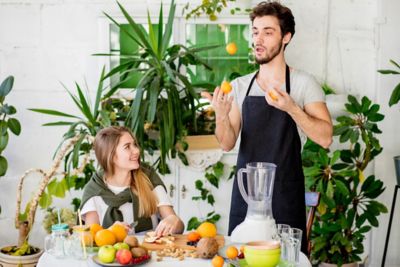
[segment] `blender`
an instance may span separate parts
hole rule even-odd
[[[248,205],[247,213],[244,221],[233,230],[231,234],[231,242],[245,243],[257,240],[271,240],[276,234],[276,227],[272,212],[272,200],[274,184],[276,165],[272,163],[260,162],[247,163],[245,168],[240,169],[237,176],[239,189],[243,198]],[[243,181],[243,173],[246,173],[247,179],[247,192],[246,192]]]

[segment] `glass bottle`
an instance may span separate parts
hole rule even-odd
[[[85,259],[85,257],[90,251],[93,245],[93,237],[88,226],[74,226],[73,229],[73,233],[69,239],[68,245],[67,248],[67,255],[75,259]]]
[[[63,223],[65,224],[56,224],[52,225],[51,230],[51,234],[47,235],[45,239],[45,251],[50,254],[57,258],[65,258],[66,255],[65,250],[65,246],[66,242],[70,235],[69,232],[69,228],[68,224]]]

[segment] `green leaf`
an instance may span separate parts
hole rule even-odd
[[[93,109],[94,119],[97,119],[99,113],[99,109],[101,98],[101,97],[103,90],[103,82],[105,74],[105,66],[103,66],[102,70],[98,84],[98,88],[97,89],[95,101]]]
[[[78,117],[73,115],[68,114],[54,110],[46,109],[36,109],[32,108],[34,109],[27,109],[29,110],[40,113],[50,115],[57,116],[61,116],[65,117],[81,119],[81,118]]]
[[[384,115],[383,115],[379,113],[374,113],[376,114],[372,114],[368,116],[369,121],[376,122],[382,121],[384,119]]]
[[[72,123],[74,122],[61,121],[59,121],[57,122],[46,123],[42,125],[44,126],[66,126],[74,124]]]
[[[393,60],[391,59],[388,61],[396,67],[400,69],[400,65],[396,62]]]
[[[379,73],[384,74],[400,74],[400,72],[392,70],[384,69],[386,70],[378,70]]]
[[[187,229],[186,230],[188,231],[197,229],[198,227],[201,223],[198,219],[197,217],[193,217],[191,218],[190,218],[187,225]]]
[[[109,116],[106,110],[102,110],[99,112],[101,119],[101,124],[105,127],[111,126],[111,121]]]
[[[52,203],[52,196],[49,194],[45,193],[44,192],[40,198],[39,202],[39,206],[43,209],[45,209],[49,207]]]
[[[0,156],[0,176],[4,176],[6,174],[8,167],[8,163],[6,158],[1,155]]]
[[[3,135],[0,135],[0,153],[5,149],[8,143],[9,137],[8,133],[7,132]]]
[[[215,187],[218,188],[219,184],[219,180],[218,179],[215,175],[210,173],[206,173],[205,176],[208,181]]]
[[[17,119],[13,118],[11,118],[7,121],[8,127],[11,131],[12,132],[16,135],[18,136],[21,132],[21,127],[20,123]]]
[[[215,201],[214,196],[210,194],[207,196],[207,201],[212,207],[214,205]]]
[[[14,81],[14,77],[13,76],[9,76],[1,83],[0,88],[0,97],[4,97],[3,98],[8,95],[8,94],[12,89]]]
[[[327,197],[332,199],[334,195],[334,188],[332,183],[330,179],[327,184],[326,195]]]
[[[389,106],[390,106],[394,105],[398,103],[400,99],[400,82],[394,89],[391,95],[389,102]]]
[[[350,195],[348,194],[350,193],[348,188],[347,188],[346,184],[341,181],[337,179],[335,179],[335,183],[337,191],[343,195],[344,196]]]

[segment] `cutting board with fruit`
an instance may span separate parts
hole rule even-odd
[[[196,242],[190,241],[187,234],[183,234],[181,235],[174,235],[167,237],[165,237],[165,239],[160,238],[161,242],[158,243],[154,242],[150,243],[150,242],[143,241],[142,246],[149,250],[160,250],[165,249],[171,246],[172,245],[177,248],[179,248],[187,250],[196,250]],[[225,242],[223,236],[221,235],[217,235],[213,238],[215,238],[217,242],[219,247],[223,247]]]

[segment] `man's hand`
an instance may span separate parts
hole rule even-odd
[[[215,112],[216,118],[216,120],[223,120],[227,119],[230,111],[231,111],[233,99],[233,96],[228,97],[228,95],[224,94],[220,88],[221,87],[216,87],[215,91],[214,91],[213,95],[207,92],[201,92],[201,96],[208,99],[210,102]]]
[[[266,91],[265,98],[268,104],[276,108],[289,113],[291,109],[292,110],[297,106],[291,97],[287,92],[277,89],[271,87]]]

